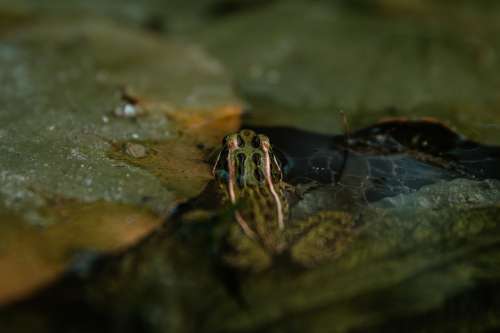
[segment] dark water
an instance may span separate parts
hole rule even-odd
[[[500,179],[500,147],[485,145],[466,139],[440,123],[428,121],[389,121],[362,129],[348,135],[325,135],[284,127],[253,127],[255,131],[268,135],[282,159],[287,180],[294,184],[311,181],[315,181],[322,184],[335,184],[340,187],[357,187],[369,202],[377,201],[384,197],[411,192],[438,181],[462,178],[478,180],[489,179]]]

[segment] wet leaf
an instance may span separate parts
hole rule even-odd
[[[90,268],[93,261],[103,253],[121,250],[135,243],[153,230],[161,223],[161,219],[155,216],[146,210],[118,204],[103,202],[98,202],[86,204],[70,201],[60,200],[59,202],[44,208],[43,215],[53,223],[49,226],[43,227],[31,226],[14,214],[7,215],[3,213],[0,217],[2,223],[0,227],[2,238],[0,250],[0,305],[27,296],[36,289],[47,285],[63,272],[70,270],[78,271],[83,273]]]
[[[225,132],[238,125],[241,107],[231,88],[229,76],[221,65],[195,46],[172,41],[164,41],[150,34],[101,20],[80,19],[73,21],[49,19],[38,25],[16,20],[16,28],[2,31],[3,38],[0,47],[0,98],[2,102],[0,138],[0,204],[8,213],[0,215],[0,226],[9,230],[1,233],[0,242],[4,247],[1,271],[0,303],[24,296],[35,288],[47,284],[68,268],[72,261],[70,252],[89,249],[99,254],[130,246],[152,230],[177,203],[199,193],[210,176],[203,155]],[[120,162],[108,156],[116,142],[127,142],[130,146],[120,151]],[[44,214],[55,209],[63,215]],[[65,203],[52,208],[54,200]],[[205,149],[195,148],[202,143]]]

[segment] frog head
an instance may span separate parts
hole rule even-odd
[[[213,167],[213,173],[217,180],[221,183],[228,197],[233,204],[242,199],[250,200],[251,214],[247,214],[252,220],[259,216],[261,220],[276,220],[279,229],[284,229],[284,203],[282,190],[283,174],[280,163],[273,151],[269,138],[262,134],[258,134],[251,130],[244,129],[236,133],[227,135],[222,142],[222,148]],[[241,212],[236,212],[236,218],[248,236],[255,234],[248,225],[265,221],[248,221]],[[266,221],[269,223],[274,221]]]
[[[268,137],[262,134],[258,134],[251,130],[244,129],[239,132],[225,136],[222,142],[222,149],[213,168],[214,177],[227,183],[233,180],[240,189],[249,186],[266,186],[266,180],[276,183],[283,180],[283,173],[281,169],[280,163],[273,151]],[[234,179],[230,178],[234,175]]]

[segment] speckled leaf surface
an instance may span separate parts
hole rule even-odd
[[[26,27],[6,34],[0,44],[0,98],[1,102],[0,117],[0,200],[7,215],[2,215],[2,237],[19,237],[18,243],[2,241],[1,267],[15,275],[11,264],[12,256],[29,255],[25,268],[20,260],[18,274],[32,270],[44,263],[29,265],[47,252],[58,252],[55,265],[42,268],[52,273],[39,274],[40,280],[25,284],[25,288],[45,282],[63,270],[74,250],[104,251],[117,248],[117,238],[111,238],[97,249],[90,244],[83,246],[75,242],[44,237],[48,229],[62,228],[72,235],[71,227],[58,225],[74,224],[71,219],[80,217],[43,214],[45,210],[61,210],[52,202],[63,199],[79,202],[82,207],[94,207],[96,216],[100,210],[95,202],[109,203],[111,208],[126,204],[138,208],[137,215],[145,208],[157,215],[153,220],[146,214],[144,223],[158,225],[178,201],[196,195],[210,178],[202,151],[195,147],[203,130],[199,118],[209,123],[220,116],[227,117],[238,114],[239,106],[223,67],[198,48],[186,44],[161,41],[145,32],[129,31],[110,22],[96,21],[61,22],[51,20],[44,24]],[[165,142],[160,153],[164,160],[155,159],[150,163],[164,174],[160,181],[157,173],[110,156],[115,146],[133,161],[142,158],[122,146],[127,142],[136,142],[136,147],[152,141]],[[127,223],[125,218],[122,224],[123,233],[136,236],[122,237],[123,246],[133,243],[152,229],[140,227],[142,222]],[[79,237],[92,239],[101,237],[102,230],[94,225],[90,216],[88,222],[77,223]],[[5,300],[3,293],[12,293],[2,279],[0,286],[0,302]],[[122,96],[124,89],[140,101],[132,103]],[[113,229],[114,220],[103,217],[101,222]],[[31,242],[43,249],[39,253],[31,251]],[[145,154],[158,156],[157,151],[149,150]],[[5,278],[6,284],[15,279]],[[33,240],[22,241],[25,236]]]

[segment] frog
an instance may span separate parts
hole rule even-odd
[[[301,266],[312,267],[341,255],[354,238],[356,228],[352,217],[349,213],[340,211],[323,211],[303,220],[292,220],[290,212],[290,203],[297,200],[295,187],[284,180],[284,163],[275,150],[268,137],[249,129],[243,129],[238,132],[227,135],[223,138],[222,143],[212,168],[212,174],[217,184],[216,188],[223,205],[234,207],[233,219],[235,223],[228,229],[227,242],[232,250],[223,255],[224,261],[232,266],[251,271],[262,271],[272,266],[278,259],[286,258]]]

